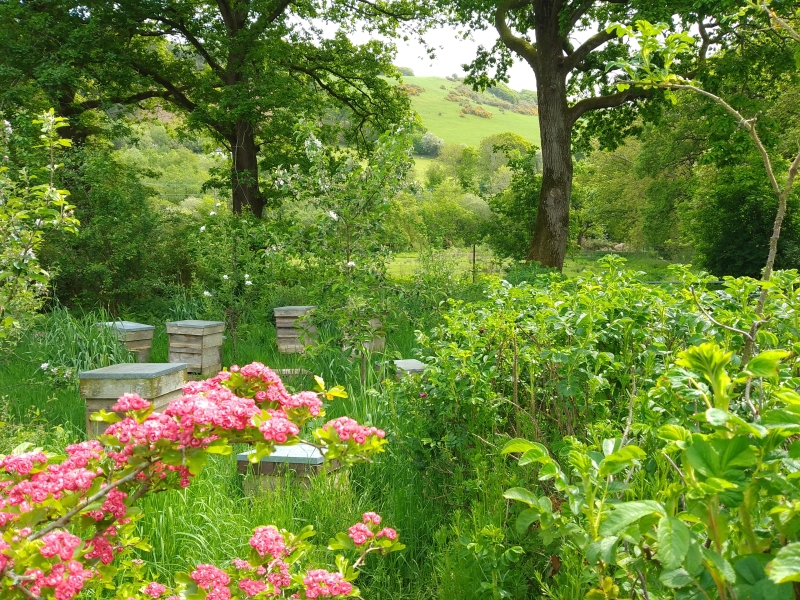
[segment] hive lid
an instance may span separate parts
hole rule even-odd
[[[169,322],[165,324],[168,326],[176,326],[181,327],[196,328],[200,329],[215,326],[224,325],[224,321],[216,321],[194,320],[183,320],[179,321]]]
[[[314,465],[321,465],[324,461],[324,455],[322,450],[310,444],[303,442],[297,444],[284,446],[278,445],[272,454],[261,459],[261,462]],[[237,461],[242,462],[249,461],[249,455],[256,451],[252,450],[244,453],[237,454]]]
[[[419,373],[423,372],[426,366],[425,364],[418,360],[414,359],[403,359],[399,360],[395,360],[393,361],[397,369],[399,369],[406,372]]]
[[[98,325],[113,327],[118,330],[127,332],[140,331],[145,331],[154,330],[155,326],[127,321],[121,321],[103,322],[98,323]]]
[[[122,363],[79,373],[79,379],[152,379],[187,369],[189,364],[183,363]]]

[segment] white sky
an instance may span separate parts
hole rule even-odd
[[[464,75],[463,64],[470,62],[474,58],[479,44],[489,48],[494,45],[497,35],[494,29],[473,32],[471,40],[463,40],[457,29],[450,27],[445,27],[425,34],[426,43],[436,48],[436,57],[432,61],[423,48],[415,39],[405,42],[398,40],[396,43],[398,52],[394,64],[411,68],[417,76],[438,76],[443,77],[455,74]],[[509,73],[510,77],[509,86],[517,90],[525,89],[536,90],[535,78],[529,66],[520,60],[516,60]],[[366,40],[367,35],[350,35],[354,42],[361,43]]]

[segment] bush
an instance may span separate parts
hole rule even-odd
[[[415,144],[415,149],[417,153],[423,156],[438,157],[441,150],[445,144],[444,140],[435,135],[429,131],[423,135],[418,144]]]

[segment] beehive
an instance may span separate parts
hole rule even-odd
[[[426,366],[425,364],[418,360],[414,359],[393,360],[396,368],[396,377],[399,381],[403,377],[409,375],[422,374]]]
[[[90,415],[101,410],[109,411],[121,395],[128,393],[135,393],[153,403],[156,411],[163,410],[170,401],[182,395],[181,387],[187,382],[187,364],[163,363],[126,363],[101,368],[79,374],[80,395],[86,402],[86,434],[91,438],[95,438],[108,428],[108,423],[90,421]]]
[[[169,363],[188,363],[188,372],[204,375],[212,375],[220,371],[222,367],[222,347],[225,324],[220,321],[185,320],[166,323],[166,328],[169,335]]]
[[[249,493],[277,489],[285,479],[290,478],[304,486],[308,484],[310,478],[324,471],[330,472],[336,470],[339,466],[337,462],[333,461],[326,467],[324,463],[324,451],[306,442],[302,442],[292,445],[276,446],[274,452],[254,464],[249,462],[249,456],[253,451],[237,454],[237,471],[242,475],[252,474],[245,481],[245,491]]]
[[[276,321],[278,351],[282,353],[302,353],[306,347],[315,343],[316,337],[316,327],[297,320],[307,315],[317,307],[315,306],[288,306],[273,309]]]
[[[127,321],[115,321],[113,322],[102,322],[97,324],[101,326],[111,327],[115,332],[118,338],[125,346],[130,351],[136,353],[138,363],[147,363],[150,359],[154,330],[154,326]]]

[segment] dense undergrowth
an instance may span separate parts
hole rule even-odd
[[[702,411],[709,384],[677,363],[683,350],[713,341],[733,353],[723,370],[740,372],[743,337],[711,321],[746,330],[753,320],[759,283],[748,279],[728,279],[721,285],[681,267],[671,269],[672,284],[652,285],[645,274],[627,270],[619,258],[602,259],[600,273],[570,278],[534,270],[515,274],[516,285],[487,279],[475,285],[444,279],[431,270],[427,289],[418,280],[394,285],[395,300],[409,309],[386,314],[387,351],[360,359],[331,342],[304,356],[278,354],[268,309],[253,310],[241,324],[235,355],[230,338],[223,348],[224,365],[258,360],[277,368],[305,368],[347,388],[351,395],[330,405],[327,416],[349,415],[388,430],[388,453],[341,476],[320,478],[307,487],[292,485],[264,495],[251,496],[231,457],[219,457],[188,490],[163,494],[147,501],[140,531],[154,549],[139,554],[152,574],[166,577],[197,562],[214,562],[245,546],[252,527],[266,522],[293,529],[312,522],[324,537],[348,525],[363,509],[372,508],[397,525],[408,548],[365,573],[359,585],[370,598],[568,598],[642,595],[637,573],[646,572],[651,598],[673,597],[657,571],[645,566],[625,570],[606,556],[602,573],[610,582],[603,592],[597,563],[586,560],[591,535],[577,535],[586,517],[580,502],[534,468],[521,468],[501,452],[508,440],[523,438],[542,447],[569,474],[575,471],[574,456],[587,456],[635,443],[643,452],[627,458],[624,486],[611,491],[601,519],[608,520],[612,506],[624,500],[661,499],[679,480],[656,432],[661,425],[674,424],[699,432],[706,430],[691,416]],[[16,358],[0,366],[2,453],[23,440],[54,449],[83,436],[83,407],[73,380],[64,371],[103,366],[112,352],[93,327],[79,328],[76,318],[56,310],[16,350]],[[758,350],[794,349],[798,340],[797,272],[775,274],[758,338]],[[508,489],[526,489],[543,501],[532,529],[517,526],[522,511]],[[428,365],[423,376],[395,381],[390,359],[416,356]],[[146,315],[149,320],[199,316],[202,306],[178,297],[166,315]],[[158,326],[151,360],[167,361],[167,341],[163,326]],[[772,383],[762,376],[749,379],[754,400]],[[793,353],[784,368],[783,385],[794,386]],[[729,414],[747,419],[748,405],[733,402]],[[308,387],[304,376],[286,378],[290,388]],[[645,561],[630,540],[630,561]],[[320,331],[322,340],[337,340],[336,331]],[[85,315],[81,321],[106,320],[102,315]],[[314,301],[296,290],[298,301]],[[786,584],[771,591],[781,598]],[[80,359],[87,347],[92,360]]]

